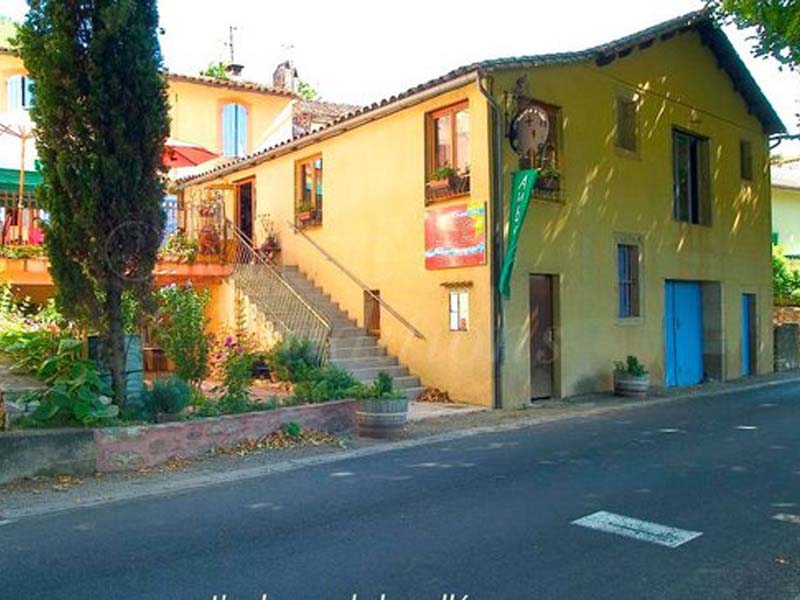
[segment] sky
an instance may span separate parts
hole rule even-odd
[[[303,78],[327,100],[361,104],[376,101],[473,61],[514,55],[576,50],[606,42],[702,7],[702,0],[559,0],[555,3],[530,0],[478,3],[468,0],[406,0],[399,2],[352,0],[159,0],[162,29],[162,50],[169,70],[194,75],[212,62],[229,59],[229,27],[234,26],[235,61],[245,65],[244,79],[269,82],[276,64],[291,57]],[[728,27],[726,31],[790,131],[797,131],[800,108],[800,74],[781,70],[774,60],[752,58],[747,33]],[[0,0],[0,13],[21,20],[26,10],[25,0]]]

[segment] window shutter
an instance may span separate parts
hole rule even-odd
[[[28,77],[24,77],[22,85],[24,85],[24,93],[23,106],[25,109],[29,109],[34,105],[35,95],[33,87],[34,81]]]
[[[23,91],[24,77],[21,75],[10,76],[7,82],[7,106],[9,111],[18,110],[23,109]]]
[[[222,133],[223,155],[227,157],[236,157],[236,105],[231,104],[223,105],[222,112]]]
[[[247,109],[242,105],[235,105],[236,131],[236,156],[241,157],[247,155],[247,133],[248,129],[247,125]]]
[[[703,225],[711,225],[711,188],[710,171],[709,140],[698,140],[698,170],[697,175],[698,197],[699,223]]]

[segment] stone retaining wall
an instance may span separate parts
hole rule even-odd
[[[76,429],[60,430],[20,431],[0,433],[0,484],[9,482],[26,477],[67,474],[74,475],[86,475],[95,473],[96,465],[95,440],[92,430]]]
[[[214,448],[230,447],[247,440],[254,440],[266,436],[290,422],[296,422],[305,427],[333,433],[352,431],[355,427],[355,400],[346,400],[336,402],[285,408],[266,411],[146,426],[98,429],[94,431],[96,450],[96,471],[101,472],[125,471],[157,466],[174,459],[185,459],[199,456]]]

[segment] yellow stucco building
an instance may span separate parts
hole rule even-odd
[[[517,407],[539,397],[563,396],[610,389],[613,362],[635,354],[650,370],[654,385],[686,385],[772,371],[768,137],[784,127],[722,32],[702,13],[695,13],[583,52],[488,61],[467,66],[338,120],[330,126],[178,183],[185,200],[208,198],[210,188],[222,191],[233,225],[252,233],[257,247],[265,238],[264,223],[275,230],[281,248],[273,270],[330,323],[332,356],[370,375],[382,365],[406,366],[397,375],[419,377],[409,386],[436,386],[460,401],[490,406]],[[521,233],[509,298],[497,294],[497,281],[507,244],[512,175],[528,166],[540,174]],[[359,338],[370,330],[397,361],[355,362]],[[330,310],[323,293],[339,306]]]

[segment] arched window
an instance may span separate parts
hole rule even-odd
[[[24,75],[15,75],[10,77],[7,82],[7,100],[8,110],[30,109],[34,101],[33,84],[33,80]]]
[[[247,152],[247,120],[248,116],[246,107],[240,104],[231,103],[223,106],[222,111],[222,135],[223,155],[227,157],[243,157]]]

